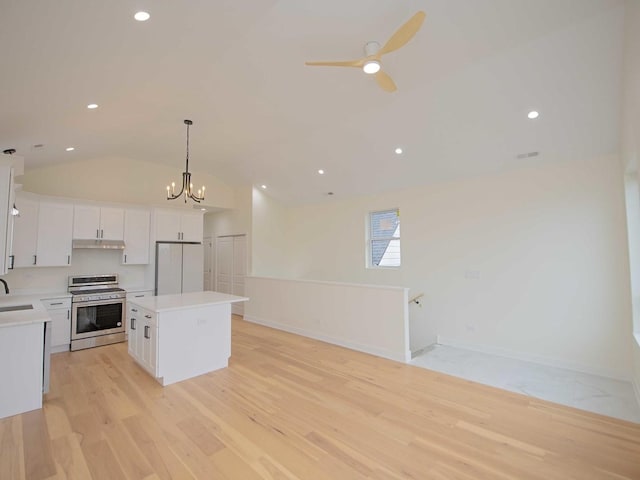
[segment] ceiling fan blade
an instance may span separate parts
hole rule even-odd
[[[423,11],[418,11],[415,15],[397,30],[382,48],[378,51],[378,55],[383,55],[399,49],[411,40],[421,27],[426,15]]]
[[[349,61],[327,62],[305,62],[305,65],[310,66],[330,66],[347,67],[351,67],[362,68],[365,59],[360,59],[358,60]]]
[[[391,93],[397,90],[397,88],[394,82],[388,74],[381,70],[375,74],[375,78],[379,86],[384,90]]]

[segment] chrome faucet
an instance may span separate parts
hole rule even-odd
[[[9,291],[9,289],[7,282],[4,279],[0,278],[0,282],[4,284],[5,293],[7,294],[11,293]]]

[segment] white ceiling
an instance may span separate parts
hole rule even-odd
[[[618,0],[117,0],[0,0],[0,56],[3,68],[0,78],[0,149],[16,147],[27,169],[56,163],[117,155],[176,166],[176,177],[184,168],[185,118],[192,118],[190,166],[197,184],[197,172],[206,171],[231,184],[267,184],[271,194],[287,202],[321,201],[332,190],[336,199],[471,175],[485,174],[539,162],[583,159],[618,150],[623,17],[624,3]],[[348,60],[359,58],[367,40],[383,42],[419,9],[428,15],[421,30],[406,47],[383,58],[383,67],[396,81],[398,91],[389,95],[357,69],[305,67],[305,60]],[[134,22],[132,14],[141,9],[152,13],[147,23]],[[539,157],[517,161],[516,154],[539,150]],[[531,108],[542,112],[538,121],[525,118]],[[406,150],[401,157],[393,153],[398,144]],[[101,105],[96,111],[85,109],[92,101]],[[316,172],[319,167],[328,171],[322,178]],[[75,152],[65,153],[66,146],[76,146]]]

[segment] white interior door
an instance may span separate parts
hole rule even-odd
[[[247,244],[246,235],[218,237],[216,240],[216,291],[244,297],[245,277],[247,273]],[[243,315],[244,311],[243,302],[232,303],[232,314]]]
[[[218,237],[216,240],[216,291],[223,293],[232,293],[233,267],[233,237]]]
[[[213,257],[212,253],[213,247],[212,237],[205,237],[203,241],[204,253],[204,276],[203,281],[204,291],[209,291],[213,290],[213,277],[212,273],[213,269]]]

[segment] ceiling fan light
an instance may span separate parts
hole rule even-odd
[[[378,72],[380,70],[381,66],[379,61],[375,60],[368,60],[363,66],[363,71],[367,74],[374,74]]]

